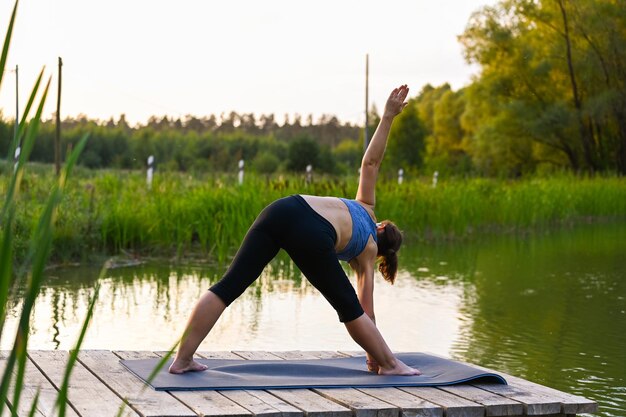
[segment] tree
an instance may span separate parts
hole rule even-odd
[[[257,171],[262,174],[272,174],[277,170],[280,163],[278,157],[271,153],[266,151],[263,151],[257,155],[255,159],[253,164]]]
[[[412,168],[420,169],[423,165],[423,161],[425,146],[425,139],[427,132],[423,122],[419,117],[416,103],[413,99],[395,119],[390,131],[387,147],[387,158],[386,169],[396,170],[402,168],[405,170]]]
[[[294,171],[305,171],[307,165],[311,164],[315,167],[319,165],[320,152],[320,148],[316,141],[308,136],[300,136],[291,141],[288,150],[287,169]]]
[[[340,164],[344,165],[347,170],[356,172],[359,166],[363,154],[362,147],[359,143],[351,139],[343,139],[333,150],[333,154],[336,161]]]
[[[529,0],[504,0],[491,7],[485,7],[473,15],[461,38],[467,61],[481,65],[481,74],[468,90],[466,113],[473,116],[464,118],[470,131],[474,157],[481,158],[476,152],[487,152],[493,155],[509,155],[523,166],[565,163],[575,170],[597,171],[610,169],[625,173],[626,164],[626,81],[624,48],[626,44],[626,15],[617,2],[610,0],[558,0],[541,2]],[[477,103],[476,98],[487,101]]]
[[[448,88],[434,104],[432,114],[432,130],[426,139],[425,165],[432,171],[465,173],[470,169],[470,161],[465,140],[465,132],[461,123],[461,118],[465,110],[464,90],[454,92]]]

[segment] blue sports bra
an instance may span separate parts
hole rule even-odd
[[[345,261],[348,261],[354,258],[363,251],[371,234],[377,243],[376,229],[376,225],[364,207],[356,201],[342,198],[339,198],[345,203],[349,210],[352,220],[352,235],[350,240],[344,249],[337,254],[338,259]]]

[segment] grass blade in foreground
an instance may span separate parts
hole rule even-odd
[[[38,402],[39,401],[40,389],[38,389],[32,402],[31,408],[29,412],[29,417],[33,417],[35,414],[37,410]]]
[[[18,1],[16,0],[7,30],[0,59],[0,88],[1,86],[3,77],[6,64],[6,60],[8,55],[8,52],[12,36],[13,29],[18,3]]]
[[[59,410],[59,417],[64,417],[66,413],[68,392],[69,388],[69,383],[72,371],[77,361],[78,354],[82,345],[88,327],[93,316],[93,313],[98,296],[100,288],[99,282],[103,279],[106,269],[102,269],[93,295],[89,303],[87,314],[83,323],[79,337],[73,350],[71,349],[62,384],[57,397],[56,405]]]
[[[28,256],[21,270],[15,274],[15,278],[19,280],[25,275],[31,258],[35,260],[32,271],[28,276],[27,290],[13,349],[10,354],[0,388],[0,398],[5,397],[8,389],[8,382],[16,360],[22,354],[21,350],[26,353],[26,343],[22,339],[27,337],[30,325],[30,316],[34,302],[38,294],[42,279],[44,266],[50,251],[52,240],[53,217],[60,200],[63,185],[60,181],[60,186],[53,189],[32,239]],[[49,87],[49,81],[40,103],[35,117],[31,124],[26,141],[30,148],[20,159],[20,163],[12,178],[12,184],[18,184],[25,161],[21,158],[25,158],[32,148],[42,111]],[[1,278],[9,280],[13,278],[13,271],[8,271],[8,276]],[[10,206],[9,210],[13,210],[13,202],[9,200],[5,207]],[[12,245],[11,238],[7,241],[3,241],[2,245]],[[10,230],[12,225],[5,223],[4,227]],[[14,199],[14,195],[7,195],[7,199]],[[6,314],[5,308],[1,311]],[[2,254],[6,250],[0,250]]]
[[[27,337],[30,327],[30,317],[32,309],[42,283],[44,270],[52,246],[53,227],[57,209],[64,191],[67,177],[70,173],[86,143],[87,136],[85,135],[68,159],[63,172],[59,178],[58,183],[53,189],[33,235],[25,269],[31,264],[31,270],[28,276],[28,285],[13,348],[8,359],[0,388],[0,399],[6,398],[7,393],[16,360],[19,361],[18,376],[16,383],[16,394],[13,401],[18,403],[22,385],[19,380],[19,375],[22,374],[27,345]],[[66,402],[61,393],[59,401]],[[37,115],[40,116],[41,104]],[[3,244],[11,244],[11,242],[3,242]],[[85,329],[89,321],[86,320]],[[36,129],[37,124],[33,123]],[[18,171],[13,175],[18,175]]]
[[[41,267],[39,271],[33,270],[29,276],[29,283],[18,326],[13,347],[7,360],[5,370],[0,385],[0,400],[6,399],[15,364],[18,360],[18,369],[15,389],[14,402],[19,402],[23,384],[21,380],[24,371],[28,336],[30,325],[30,317],[33,305],[41,284],[41,278],[43,274],[43,265],[49,254],[52,238],[52,225],[54,209],[61,198],[53,198],[57,195],[54,191],[47,204],[31,244],[31,252],[41,258]],[[15,205],[15,190],[20,182],[24,163],[32,147],[39,124],[50,82],[48,82],[40,102],[36,116],[31,122],[26,141],[27,150],[20,158],[17,168],[11,178],[11,186],[6,196],[0,220],[7,218],[12,221],[3,223],[5,230],[0,253],[3,257],[12,255],[13,237],[11,231],[13,224]],[[20,272],[14,274],[13,270],[12,259],[0,259],[8,262],[8,267],[1,268],[0,297],[4,298],[2,306],[0,320],[3,325],[6,315],[6,306],[8,290],[13,279],[20,280],[26,273]],[[0,408],[0,417],[3,412]]]
[[[8,291],[12,284],[14,278],[22,276],[19,274],[13,274],[13,222],[15,218],[15,208],[17,192],[18,192],[26,159],[32,148],[32,144],[21,154],[16,168],[10,179],[10,184],[4,202],[2,211],[0,215],[0,226],[4,227],[4,236],[0,244],[0,339],[1,341],[6,315],[6,305],[8,298]],[[38,90],[43,73],[42,71],[33,89],[18,133],[18,137],[20,136],[28,113]],[[25,142],[27,143],[34,142],[35,136],[38,129],[38,123],[31,123],[31,127]],[[46,87],[42,100],[38,107],[36,118],[40,118],[43,108],[43,104],[47,95],[48,87]],[[14,137],[14,142],[18,139]]]

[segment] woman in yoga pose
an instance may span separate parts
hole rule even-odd
[[[402,235],[396,226],[388,221],[374,223],[375,186],[392,121],[404,109],[409,89],[404,85],[393,90],[387,100],[382,118],[362,160],[358,190],[355,200],[303,195],[295,195],[277,200],[263,210],[250,228],[233,261],[222,279],[201,297],[190,317],[175,359],[168,370],[172,373],[206,370],[205,366],[193,360],[193,355],[225,309],[260,275],[263,269],[275,256],[282,247],[311,283],[319,290],[335,309],[353,339],[366,351],[368,369],[379,374],[418,375],[420,371],[408,366],[395,357],[375,325],[373,301],[374,272],[376,261],[380,260],[379,269],[387,281],[393,283],[397,269],[397,253],[402,242]],[[357,286],[356,293],[339,263],[339,259],[347,261],[356,274]]]

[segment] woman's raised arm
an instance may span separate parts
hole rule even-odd
[[[393,120],[404,108],[407,104],[405,100],[408,94],[409,89],[405,84],[392,91],[386,103],[382,118],[363,157],[361,167],[359,183],[356,200],[368,205],[374,207],[375,203],[375,187],[380,166],[383,158],[390,129]]]

